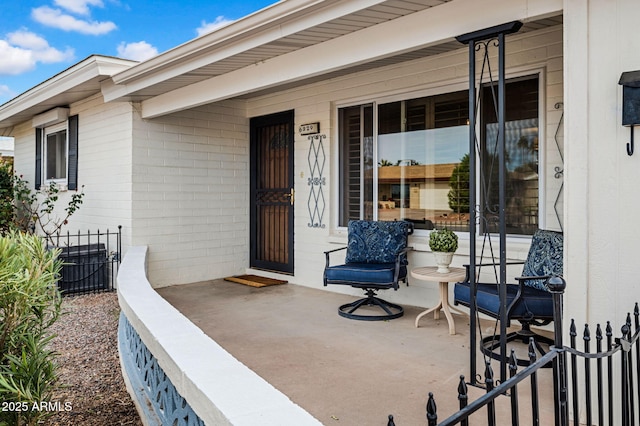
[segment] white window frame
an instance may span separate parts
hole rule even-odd
[[[48,185],[52,183],[55,183],[59,185],[67,185],[69,172],[68,168],[69,154],[69,136],[68,121],[65,121],[45,128],[43,129],[42,144],[42,165],[41,163],[42,170],[43,184]],[[64,166],[65,174],[65,178],[47,178],[47,172],[48,153],[47,150],[47,137],[52,134],[58,133],[63,131],[65,132],[65,145],[64,149],[65,153],[65,162]]]

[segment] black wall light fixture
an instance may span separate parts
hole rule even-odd
[[[623,72],[618,83],[623,86],[622,117],[622,126],[630,126],[630,140],[627,144],[627,153],[629,156],[633,155],[634,149],[634,126],[639,125],[640,123],[640,71],[632,71],[628,72]]]

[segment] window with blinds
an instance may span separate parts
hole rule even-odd
[[[350,219],[388,220],[408,220],[414,222],[416,229],[429,229],[445,227],[457,231],[467,231],[469,215],[469,108],[468,90],[390,102],[369,103],[339,109],[340,179],[340,211],[339,226],[346,226]],[[506,138],[508,161],[510,233],[529,234],[538,227],[538,201],[539,195],[538,152],[539,79],[537,75],[507,81],[507,130]],[[484,129],[482,138],[483,150],[481,161],[490,162],[497,128],[492,106],[491,86],[481,88],[481,125]],[[492,202],[490,194],[480,191],[481,202]],[[491,175],[485,175],[485,182],[495,182]]]

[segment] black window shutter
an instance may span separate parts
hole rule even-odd
[[[78,186],[78,115],[75,115],[68,118],[68,181],[67,185],[69,190],[77,190]]]
[[[35,179],[34,186],[37,191],[41,188],[42,180],[42,143],[43,129],[39,128],[35,128],[36,134],[35,159]]]

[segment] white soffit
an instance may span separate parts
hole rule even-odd
[[[138,62],[111,57],[93,55],[67,69],[0,106],[0,134],[10,134],[11,127],[30,120],[35,116],[58,107],[67,107],[74,102],[81,100],[100,92],[101,82],[114,74],[132,66]]]
[[[453,0],[285,0],[219,30],[193,40],[128,70],[113,76],[113,84],[108,84],[102,89],[106,101],[117,100],[142,100],[221,75],[283,55],[325,42],[332,39],[427,9],[447,3]]]
[[[527,0],[513,0],[506,3],[501,0],[454,0],[435,7],[427,8],[354,31],[299,49],[223,72],[208,78],[201,76],[200,81],[182,84],[169,91],[171,80],[147,88],[137,93],[150,95],[154,89],[160,91],[153,97],[142,96],[142,117],[150,118],[230,98],[266,93],[362,70],[383,66],[463,48],[454,38],[458,35],[515,20],[522,20],[526,24],[519,33],[562,24],[562,0],[539,0],[533,3]],[[227,61],[222,60],[202,69],[209,69]],[[496,7],[496,13],[487,14],[486,10]]]

